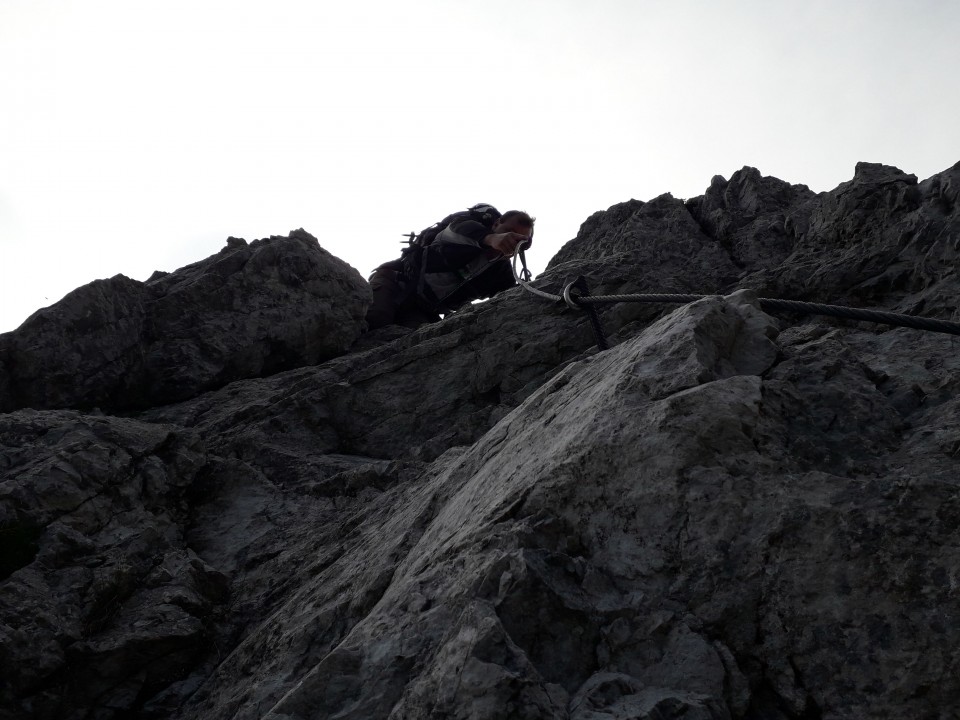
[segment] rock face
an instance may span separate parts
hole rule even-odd
[[[299,229],[286,237],[274,237],[249,244],[233,237],[219,254],[170,274],[158,273],[144,284],[121,275],[81,287],[51,307],[38,311],[15,331],[0,336],[0,369],[6,377],[0,388],[0,410],[7,411],[21,407],[123,410],[177,402],[237,380],[316,363],[343,353],[359,336],[370,297],[369,287],[355,270],[320,248],[315,238]]]
[[[614,347],[600,353],[583,314],[515,290],[411,333],[380,329],[331,360],[241,382],[121,416],[61,409],[0,413],[0,718],[297,718],[650,718],[954,718],[960,705],[960,361],[956,336],[803,317],[774,318],[760,311],[755,294],[855,304],[953,319],[960,286],[953,258],[960,247],[960,165],[921,183],[893,168],[860,164],[852,181],[819,196],[746,168],[692,200],[631,201],[589,218],[536,284],[552,291],[582,274],[595,292],[716,292],[685,307],[605,305],[600,317]]]

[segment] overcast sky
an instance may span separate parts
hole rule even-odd
[[[14,329],[30,314],[86,282],[120,273],[143,281],[156,269],[169,271],[216,253],[230,235],[252,240],[302,227],[363,274],[399,253],[401,236],[476,202],[527,210],[538,218],[531,268],[537,272],[590,214],[631,198],[646,200],[668,191],[681,199],[702,194],[715,174],[728,176],[743,166],[824,192],[851,178],[857,161],[890,163],[923,179],[960,162],[960,2],[949,0],[664,1],[644,0],[228,0],[0,0],[0,332]]]

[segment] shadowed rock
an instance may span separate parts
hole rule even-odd
[[[553,291],[583,274],[597,293],[672,291],[717,293],[685,307],[618,304],[600,309],[613,348],[601,353],[583,314],[514,289],[416,332],[377,331],[328,362],[249,379],[123,418],[74,412],[21,410],[0,415],[0,634],[0,707],[12,718],[310,719],[315,718],[759,718],[950,717],[960,690],[957,574],[960,563],[960,357],[955,336],[806,317],[770,317],[756,304],[757,293],[856,303],[955,320],[960,212],[955,198],[959,165],[921,183],[894,168],[860,164],[852,181],[820,195],[748,169],[714,181],[704,198],[626,202],[589,218],[536,284]]]
[[[8,411],[19,407],[129,409],[177,402],[237,380],[319,362],[343,353],[361,333],[364,313],[370,301],[369,288],[357,272],[319,247],[316,239],[299,229],[286,237],[275,237],[250,243],[232,238],[219,254],[169,274],[158,273],[144,284],[120,275],[81,287],[56,304],[35,313],[17,330],[0,336],[0,371],[6,376],[0,386],[0,409]]]

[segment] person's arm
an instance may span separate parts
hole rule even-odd
[[[428,248],[428,271],[458,270],[474,263],[482,258],[487,261],[494,260],[500,257],[512,257],[518,244],[527,238],[517,233],[492,233],[490,229],[481,223],[471,220],[454,221],[439,234]]]
[[[453,222],[441,232],[427,248],[427,272],[456,271],[470,265],[486,255],[487,246],[483,242],[484,238],[491,234],[491,230],[481,223],[473,220],[461,220]]]

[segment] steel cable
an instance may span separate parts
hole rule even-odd
[[[761,308],[767,311],[778,310],[872,322],[956,335],[960,335],[960,323],[924,317],[866,309],[773,298],[758,298]],[[577,305],[597,305],[610,303],[631,302],[677,304],[684,304],[715,296],[688,294],[616,294],[612,295],[586,295],[576,296],[573,302]],[[516,268],[517,260],[515,254],[513,264],[514,275],[518,284],[530,293],[555,302],[563,302],[565,297],[537,289],[520,278]]]

